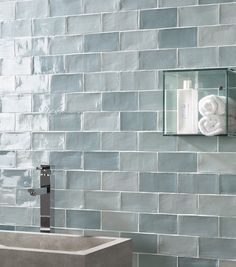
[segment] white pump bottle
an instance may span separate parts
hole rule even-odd
[[[192,81],[190,80],[184,80],[183,83],[183,89],[178,89],[177,92],[177,134],[197,134],[198,132],[198,93],[197,89],[193,89],[192,86]]]

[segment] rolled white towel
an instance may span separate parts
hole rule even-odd
[[[216,115],[222,115],[226,113],[226,97],[214,95],[208,95],[200,100],[199,103],[199,111],[202,116],[206,116],[215,114]]]
[[[226,114],[226,98],[225,96],[209,95],[200,100],[199,103],[199,111],[202,116],[206,116],[215,114],[216,115],[222,115]],[[231,116],[236,117],[236,103],[233,99],[229,98],[228,99],[228,116]]]
[[[220,115],[208,115],[210,116],[206,116],[202,117],[198,123],[199,130],[200,130],[203,135],[208,136],[213,136],[226,133],[226,118],[224,115],[218,116]]]
[[[202,117],[198,123],[198,125],[200,132],[204,135],[208,136],[212,136],[220,134],[226,134],[227,131],[226,126],[226,120],[225,115],[220,115],[222,116],[216,115],[212,115],[208,116]],[[228,129],[229,133],[236,132],[236,118],[231,116],[229,116],[228,119]]]

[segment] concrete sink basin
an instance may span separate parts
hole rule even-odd
[[[131,240],[123,238],[93,237],[87,237],[72,235],[51,234],[33,233],[0,231],[0,251],[1,267],[132,267],[132,257]]]

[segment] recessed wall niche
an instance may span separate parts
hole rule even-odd
[[[232,136],[236,135],[236,70],[224,68],[220,69],[202,69],[168,70],[163,72],[163,100],[164,104],[163,135],[197,135],[212,136],[227,135]]]

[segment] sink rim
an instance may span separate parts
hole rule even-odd
[[[10,231],[0,230],[0,236],[2,232],[3,233],[13,235],[13,234],[26,235],[31,236],[29,235],[40,236],[49,236],[70,237],[78,237],[84,238],[82,237],[89,238],[102,239],[109,240],[109,241],[84,250],[69,250],[71,251],[63,250],[41,249],[41,248],[19,247],[10,246],[2,245],[0,243],[0,250],[11,250],[24,251],[33,252],[46,253],[74,255],[81,255],[81,256],[93,253],[103,249],[117,245],[121,243],[128,242],[132,241],[131,240],[130,238],[110,237],[104,236],[86,236],[73,234],[49,233],[28,232],[20,231]]]

